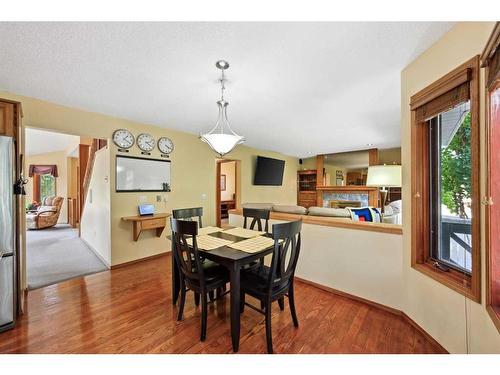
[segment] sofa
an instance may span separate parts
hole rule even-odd
[[[354,215],[352,215],[351,210],[347,208],[311,207],[307,208],[295,205],[276,205],[272,203],[246,203],[241,206],[244,208],[249,208],[266,209],[275,212],[291,214],[314,216],[331,217],[341,220],[353,220]],[[385,208],[385,213],[383,219],[383,223],[394,224],[401,224],[401,201],[399,200],[388,204]]]
[[[59,217],[63,201],[63,197],[57,196],[52,196],[44,198],[43,203],[34,213],[28,213],[26,216],[26,228],[29,230],[35,230],[47,228],[51,227],[56,225]]]

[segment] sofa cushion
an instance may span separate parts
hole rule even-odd
[[[351,215],[351,219],[354,221],[377,222],[381,222],[381,215],[380,211],[376,208],[372,207],[362,207],[358,208],[346,208],[350,211]]]
[[[242,208],[265,209],[268,210],[272,210],[274,204],[272,203],[245,203],[243,205],[242,203]]]
[[[316,216],[337,217],[351,218],[351,215],[350,211],[344,208],[337,208],[317,207],[310,207],[308,211],[308,215]]]
[[[40,206],[37,211],[38,213],[51,212],[57,212],[58,210],[59,209],[55,206],[51,206],[48,205],[44,206]]]
[[[301,206],[291,205],[275,205],[272,207],[273,211],[278,212],[295,214],[306,215],[308,211],[307,208]]]

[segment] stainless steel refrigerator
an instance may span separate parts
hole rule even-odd
[[[14,161],[14,146],[12,137],[0,136],[0,332],[12,328],[14,325],[16,310],[16,263],[15,236],[15,198],[13,189],[15,176]]]

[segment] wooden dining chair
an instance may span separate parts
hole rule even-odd
[[[194,217],[198,223],[198,228],[202,228],[203,207],[195,207],[193,208],[189,208],[177,209],[172,211],[172,218],[188,221],[192,221]],[[200,298],[199,294],[195,293],[195,302],[196,306],[199,306]],[[209,292],[209,298],[212,302],[215,299],[214,292]],[[219,296],[227,290],[225,284],[218,293]],[[212,265],[213,262],[207,261],[202,257],[202,262],[206,265]],[[174,271],[172,277],[176,277],[175,273]],[[175,305],[176,301],[173,301]]]
[[[270,210],[264,209],[247,208],[243,208],[243,215],[244,219],[243,228],[248,229],[255,230],[255,226],[257,226],[256,230],[260,231],[264,231],[268,234],[268,229],[270,214]],[[252,219],[249,228],[248,225],[248,219]],[[262,224],[262,220],[264,220],[264,230]]]
[[[199,228],[203,227],[202,222],[203,211],[203,207],[196,207],[194,208],[190,208],[176,209],[172,211],[172,217],[176,219],[179,219],[191,221],[194,218],[196,218],[198,222],[198,226]]]
[[[270,213],[270,210],[265,209],[247,208],[243,208],[243,218],[244,216],[243,228],[253,230],[263,231],[263,227],[266,233],[268,233]],[[245,266],[245,269],[252,269],[264,266],[264,257],[259,260],[251,263]],[[262,220],[264,220],[264,227],[262,224]],[[248,225],[250,218],[251,220],[250,225]],[[280,304],[281,307],[281,301]]]
[[[294,295],[294,276],[295,270],[299,256],[301,244],[301,234],[302,220],[279,224],[272,225],[272,236],[274,240],[274,250],[272,256],[271,267],[265,266],[260,268],[247,270],[243,270],[241,274],[241,311],[243,312],[245,305],[265,315],[267,347],[268,353],[273,353],[271,322],[271,312],[272,302],[278,301],[284,297],[288,297],[292,319],[295,327],[299,325],[296,313]],[[245,297],[246,293],[261,301],[261,309],[245,302]]]
[[[193,221],[180,220],[172,218],[171,223],[174,245],[174,256],[181,273],[181,279],[180,302],[177,320],[182,320],[183,312],[185,304],[186,294],[189,289],[201,297],[201,333],[200,340],[204,341],[206,337],[207,325],[207,304],[208,306],[207,294],[221,288],[229,281],[229,276],[227,270],[223,267],[212,263],[209,265],[201,259],[198,249],[196,236],[198,232],[198,224]],[[188,245],[187,238],[192,238],[192,246]]]

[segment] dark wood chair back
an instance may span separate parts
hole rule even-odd
[[[171,218],[172,238],[175,246],[173,246],[174,256],[181,273],[185,276],[187,284],[195,283],[199,287],[203,288],[204,278],[202,263],[198,250],[196,237],[198,232],[198,222]],[[188,246],[187,237],[192,238],[192,245]]]
[[[197,218],[198,222],[198,227],[201,228],[202,226],[203,207],[194,207],[196,208],[191,208],[179,209],[173,210],[172,213],[173,218],[178,219],[180,219],[190,221],[194,218]]]
[[[270,214],[270,210],[264,209],[247,208],[243,208],[243,213],[244,219],[243,228],[248,229],[255,230],[255,226],[257,225],[257,231],[264,231],[268,234],[268,229]],[[251,223],[249,228],[247,228],[247,219],[252,219]],[[262,221],[263,219],[265,222],[264,228],[263,230]]]
[[[300,252],[301,244],[301,234],[302,220],[272,225],[272,236],[274,240],[274,248],[268,281],[268,288],[270,295],[274,289],[288,286],[293,279]]]

